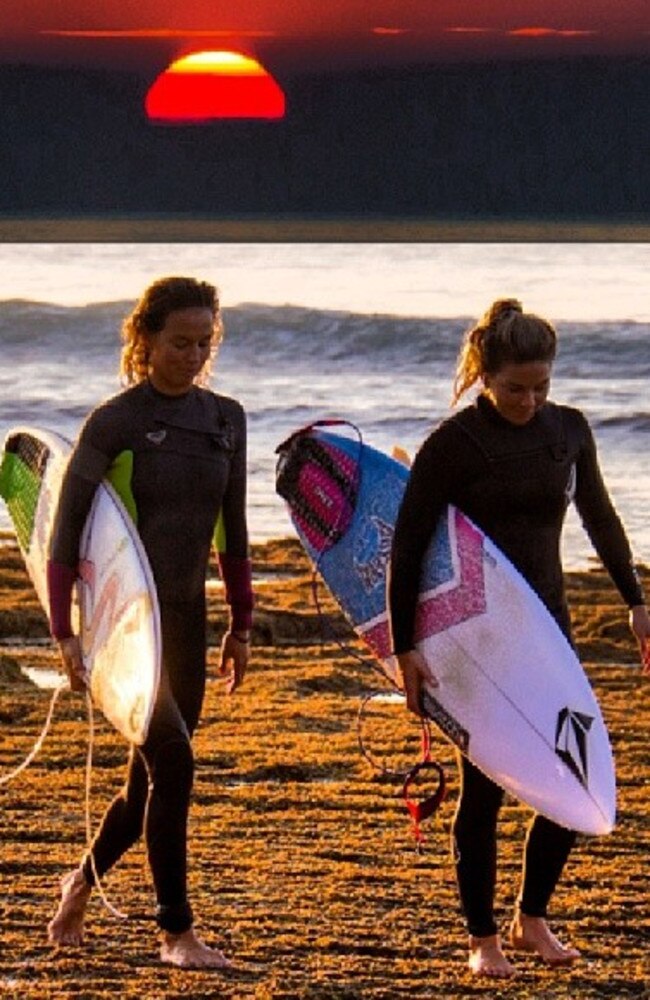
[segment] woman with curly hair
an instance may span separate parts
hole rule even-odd
[[[493,540],[530,583],[571,642],[571,628],[559,552],[562,526],[567,506],[573,499],[592,542],[630,611],[630,625],[640,647],[645,673],[650,673],[650,620],[625,533],[600,475],[593,435],[581,411],[548,401],[552,368],[556,352],[556,334],[551,324],[536,315],[524,313],[518,300],[496,300],[481,321],[465,334],[455,380],[454,403],[476,383],[481,387],[475,403],[458,411],[431,433],[416,456],[398,516],[390,564],[388,599],[394,649],[401,669],[409,709],[419,715],[422,682],[437,683],[414,644],[414,625],[422,561],[438,519],[448,503],[457,506]],[[515,970],[503,952],[494,915],[497,846],[495,829],[504,791],[461,755],[461,791],[453,829],[453,851],[461,904],[469,933],[469,966],[476,974],[509,978]],[[527,834],[521,890],[509,932],[512,948],[534,952],[551,965],[571,964],[579,952],[560,943],[547,925],[547,908],[577,834],[536,814]]]
[[[152,283],[123,324],[121,370],[127,388],[93,410],[81,430],[64,479],[52,537],[48,570],[51,627],[73,688],[80,691],[86,685],[79,641],[71,629],[71,594],[76,575],[81,534],[96,488],[104,477],[112,481],[135,522],[150,562],[160,603],[162,640],[162,673],[160,687],[146,739],[141,748],[131,747],[125,786],[109,806],[87,856],[63,881],[61,903],[48,929],[51,941],[60,945],[78,945],[82,940],[84,914],[97,873],[100,879],[144,832],[157,903],[156,918],[162,933],[161,959],[179,967],[227,967],[230,963],[220,951],[207,946],[194,932],[192,911],[187,895],[187,823],[194,766],[191,739],[201,713],[206,671],[206,615],[205,580],[210,548],[215,544],[232,620],[222,642],[220,670],[229,674],[227,689],[232,692],[242,683],[248,660],[253,600],[245,508],[246,470],[246,417],[239,402],[205,388],[211,358],[223,334],[216,288],[192,278],[168,277]]]

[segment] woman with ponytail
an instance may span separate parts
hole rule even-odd
[[[394,648],[403,677],[408,709],[420,715],[421,682],[435,683],[414,643],[414,624],[422,561],[438,519],[448,503],[456,505],[490,537],[530,583],[571,642],[571,627],[559,554],[562,525],[568,504],[573,500],[592,543],[630,611],[630,626],[639,644],[644,673],[650,673],[650,619],[624,530],[600,475],[593,435],[581,411],[548,401],[552,369],[556,353],[556,334],[551,324],[536,315],[524,313],[517,299],[500,299],[493,304],[479,323],[467,332],[460,351],[453,391],[454,405],[470,388],[479,387],[476,400],[447,419],[427,438],[416,456],[396,525],[389,572],[388,603]],[[494,914],[497,851],[496,826],[504,791],[461,755],[461,790],[453,828],[453,851],[461,905],[469,933],[469,966],[476,974],[504,978],[514,975],[514,967],[505,955]],[[534,952],[550,965],[569,965],[579,957],[578,951],[559,942],[546,923],[549,903],[577,835],[537,814],[532,820],[526,840],[522,881],[509,933],[512,949]]]
[[[160,605],[162,641],[162,677],[145,744],[131,748],[125,786],[109,806],[87,856],[63,880],[61,901],[49,928],[50,941],[62,946],[81,944],[86,906],[95,884],[144,833],[156,898],[156,920],[161,932],[161,959],[174,966],[222,968],[231,964],[220,951],[205,944],[194,932],[192,909],[187,896],[187,825],[194,766],[191,738],[200,717],[206,678],[206,570],[212,544],[216,549],[232,620],[222,642],[220,670],[229,676],[227,691],[233,691],[242,683],[247,665],[253,600],[245,509],[246,467],[246,430],[244,410],[236,400],[211,391],[204,386],[222,331],[218,294],[213,285],[187,277],[168,277],[152,283],[123,323],[121,372],[126,388],[94,409],[85,422],[70,459],[62,487],[52,538],[48,571],[51,628],[74,690],[84,689],[85,677],[79,642],[71,627],[71,594],[77,571],[81,533],[98,484],[105,478],[112,481],[137,527],[152,568]]]

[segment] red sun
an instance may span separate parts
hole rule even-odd
[[[156,124],[175,124],[204,123],[220,119],[281,119],[285,113],[285,99],[283,91],[266,69],[255,58],[231,51],[204,51],[191,54],[175,61],[157,77],[146,95],[145,108],[148,119]]]

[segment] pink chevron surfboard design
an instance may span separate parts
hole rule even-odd
[[[440,686],[426,689],[422,706],[444,734],[491,778],[516,797],[561,825],[592,835],[608,833],[615,823],[616,791],[614,764],[608,734],[598,702],[572,647],[535,593],[503,554],[462,512],[450,506],[439,522],[424,561],[416,623],[416,643]],[[400,463],[354,439],[315,426],[297,432],[279,447],[277,491],[285,500],[299,538],[340,606],[390,677],[396,678],[397,664],[391,655],[385,592],[392,533],[409,472]]]

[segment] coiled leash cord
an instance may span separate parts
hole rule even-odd
[[[129,918],[129,914],[115,907],[107,897],[96,869],[94,855],[92,849],[91,807],[92,766],[95,737],[94,711],[91,694],[87,688],[85,693],[88,721],[88,745],[85,769],[85,826],[87,851],[91,866],[95,886],[103,904],[113,917],[122,920]],[[50,729],[56,704],[62,692],[69,689],[69,680],[64,677],[56,687],[52,694],[43,726],[32,748],[22,762],[10,772],[0,777],[0,786],[8,784],[21,774],[34,760],[41,749]]]
[[[413,834],[416,840],[417,851],[421,851],[424,838],[420,825],[435,813],[446,796],[447,790],[443,767],[431,757],[431,731],[429,719],[421,718],[422,738],[422,759],[405,773],[387,768],[377,762],[367,749],[363,739],[362,727],[366,708],[373,699],[381,697],[387,699],[392,696],[378,690],[368,694],[362,701],[357,716],[357,738],[361,753],[374,770],[385,775],[403,778],[402,795],[406,807],[411,817]],[[379,674],[384,681],[388,680],[396,692],[402,692],[398,684],[376,663],[351,648],[335,629],[327,613],[322,609],[318,592],[318,576],[323,555],[345,534],[354,505],[358,488],[363,440],[360,428],[349,420],[330,419],[315,422],[297,432],[278,449],[281,453],[286,450],[292,440],[318,427],[349,426],[358,438],[358,449],[354,462],[354,473],[349,483],[337,480],[346,504],[341,504],[335,523],[328,525],[321,522],[318,526],[324,537],[312,567],[310,584],[313,602],[317,612],[323,637],[327,631],[344,653]],[[411,790],[419,775],[425,770],[434,770],[438,776],[437,790],[431,795],[419,800],[412,797]],[[325,467],[332,476],[331,461],[328,457]],[[305,519],[309,519],[309,512],[303,508],[299,510]],[[312,451],[311,459],[316,461],[316,453]]]
[[[31,750],[20,764],[6,775],[0,776],[0,786],[8,784],[13,780],[29,766],[38,754],[50,729],[56,703],[62,691],[70,687],[67,678],[61,680],[53,692],[48,709],[45,721],[40,733],[35,742]]]

